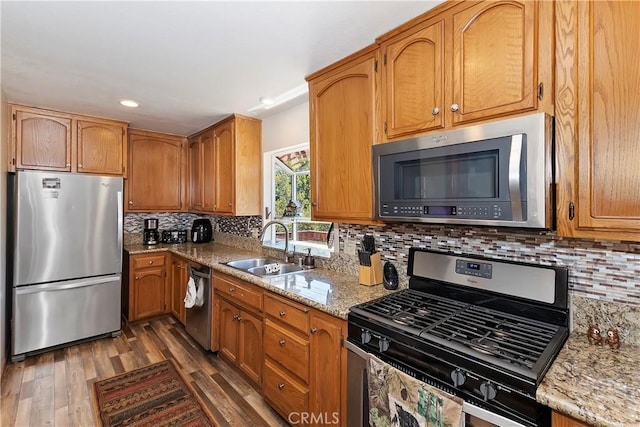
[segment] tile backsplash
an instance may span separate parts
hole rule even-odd
[[[261,230],[262,218],[258,216],[231,217],[208,215],[202,215],[190,213],[128,213],[124,215],[124,234],[141,233],[144,227],[143,220],[149,218],[154,218],[158,219],[160,230],[179,229],[185,229],[190,230],[193,220],[199,218],[210,218],[215,231],[234,234],[235,235],[245,237],[251,237]]]
[[[553,232],[454,226],[435,226],[419,224],[391,224],[379,227],[340,224],[340,245],[352,238],[358,245],[364,234],[374,234],[377,249],[382,252],[383,260],[391,260],[399,270],[406,272],[409,247],[414,246],[437,250],[479,255],[508,260],[528,262],[546,265],[563,266],[569,268],[569,288],[572,295],[613,302],[640,305],[640,242],[603,241],[588,239],[573,239],[557,237]]]

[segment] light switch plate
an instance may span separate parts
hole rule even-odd
[[[344,242],[344,253],[351,255],[355,255],[356,253],[357,248],[356,241],[353,239],[345,239]]]

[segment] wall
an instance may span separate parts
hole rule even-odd
[[[7,138],[9,138],[9,115],[7,101],[4,91],[0,89],[0,373],[4,370],[8,348],[7,343],[6,302],[7,298],[6,287],[6,219],[7,215],[6,204],[6,200],[7,154]]]
[[[309,104],[307,100],[301,103],[279,113],[263,118],[262,126],[263,142],[263,152],[273,151],[277,149],[309,142]]]

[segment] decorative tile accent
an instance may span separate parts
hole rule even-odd
[[[545,265],[569,267],[569,288],[572,295],[613,302],[640,305],[640,244],[633,242],[588,240],[557,237],[554,232],[455,226],[434,226],[419,224],[390,224],[381,227],[341,224],[339,230],[341,247],[345,239],[353,239],[358,243],[364,234],[374,234],[377,249],[382,252],[383,260],[392,260],[399,272],[406,273],[409,248],[413,246],[443,251],[481,255],[500,259],[529,262]]]

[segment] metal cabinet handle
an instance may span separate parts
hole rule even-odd
[[[286,316],[286,312],[284,311],[280,311],[279,314],[280,317],[282,317]]]
[[[280,383],[279,382],[278,387],[281,391],[285,386],[285,384],[283,383]]]
[[[317,328],[313,327],[310,329],[310,331],[313,335],[314,334],[317,332]]]
[[[242,321],[244,319],[242,317],[238,315],[236,320],[238,321]]]
[[[129,205],[133,205],[133,201],[129,201],[128,203]]]
[[[279,341],[279,345],[281,346],[285,346],[284,345],[286,342],[286,340],[284,339],[280,339]]]
[[[153,262],[152,260],[147,263],[150,265],[152,265],[154,261]]]
[[[434,115],[434,116],[439,114],[440,110],[438,107],[434,107],[432,110],[432,115]]]
[[[139,280],[139,276],[135,276],[135,280]]]
[[[238,315],[234,315],[233,318],[233,320],[238,320],[239,316]]]
[[[230,287],[229,290],[229,292],[234,292],[235,290],[235,288],[234,287]]]
[[[454,104],[451,105],[450,110],[453,112],[455,112],[459,110],[459,105],[454,103]]]
[[[82,164],[78,164],[78,168],[83,168],[83,165]]]

